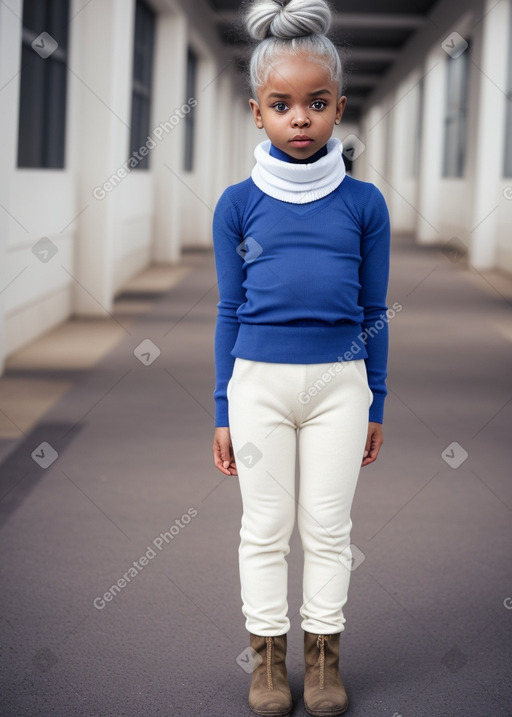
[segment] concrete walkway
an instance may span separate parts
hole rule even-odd
[[[214,364],[213,345],[217,292],[213,254],[207,251],[186,253],[182,273],[172,287],[128,289],[102,330],[112,329],[94,360],[77,348],[77,331],[45,337],[46,362],[31,362],[29,349],[12,358],[0,386],[5,431],[1,443],[0,527],[2,656],[0,710],[1,716],[130,716],[243,717],[251,714],[246,703],[251,676],[243,669],[248,640],[241,609],[237,558],[241,505],[236,478],[224,478],[212,465]],[[512,498],[510,432],[512,421],[512,282],[507,278],[468,270],[455,252],[414,247],[408,238],[395,237],[389,303],[402,306],[391,323],[391,349],[383,450],[377,463],[362,470],[353,511],[353,542],[360,552],[351,580],[340,669],[352,704],[347,714],[356,717],[499,717],[512,714],[512,568]],[[288,667],[297,716],[305,714],[302,698],[301,545],[295,531],[290,556]]]

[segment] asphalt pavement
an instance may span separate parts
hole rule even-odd
[[[241,609],[238,561],[241,502],[236,478],[220,475],[212,463],[214,362],[213,341],[218,297],[213,253],[208,250],[186,252],[183,263],[191,269],[170,289],[146,294],[147,308],[125,326],[123,314],[112,314],[121,331],[117,340],[94,365],[57,376],[70,384],[27,432],[0,441],[0,599],[1,643],[0,716],[60,717],[133,716],[249,717],[247,696],[251,678],[243,664],[249,641]],[[504,717],[512,714],[512,483],[511,479],[512,371],[512,279],[466,268],[463,257],[440,247],[417,248],[409,237],[394,237],[389,303],[400,307],[390,321],[391,344],[383,448],[377,463],[362,469],[354,503],[352,541],[359,551],[345,610],[346,628],[341,640],[341,673],[350,700],[349,717]],[[302,699],[303,662],[300,620],[302,553],[296,528],[289,557],[289,648],[287,664],[297,717],[306,715]],[[52,377],[52,367],[18,369],[17,379]]]

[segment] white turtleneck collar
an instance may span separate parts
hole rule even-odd
[[[257,145],[254,152],[256,163],[251,174],[253,181],[260,190],[274,198],[282,201],[300,204],[308,203],[327,196],[339,186],[345,177],[346,171],[342,155],[343,147],[341,140],[337,138],[330,138],[326,144],[327,154],[312,163],[293,163],[284,161],[270,155],[271,140],[266,140]]]

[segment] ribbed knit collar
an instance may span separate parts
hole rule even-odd
[[[315,162],[323,156],[327,155],[327,146],[325,145],[310,157],[303,159],[299,159],[292,156],[288,154],[271,143],[269,150],[269,154],[275,158],[291,163],[302,164],[306,164]]]
[[[327,196],[340,185],[346,174],[342,153],[343,148],[340,138],[330,138],[327,143],[327,154],[312,163],[302,164],[293,163],[284,161],[270,155],[271,140],[266,140],[257,145],[254,152],[256,163],[251,173],[251,177],[258,188],[268,195],[278,200],[298,204],[305,204]]]

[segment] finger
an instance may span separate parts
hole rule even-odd
[[[225,461],[222,457],[222,450],[221,446],[216,442],[213,447],[214,459],[214,464],[217,469],[226,475],[231,475],[229,468],[229,460]]]
[[[230,444],[230,463],[229,468],[233,471],[231,475],[238,475],[238,473],[235,458],[233,454],[232,447]]]
[[[367,456],[363,459],[362,466],[364,466],[374,462],[377,458],[382,444],[382,441],[375,440],[372,444]]]
[[[366,441],[365,450],[363,454],[362,466],[367,465],[375,460],[374,455],[374,447],[373,436],[370,432]]]
[[[230,444],[226,444],[221,447],[221,456],[223,467],[227,469],[230,467],[231,463],[234,463],[234,459],[232,453]]]

